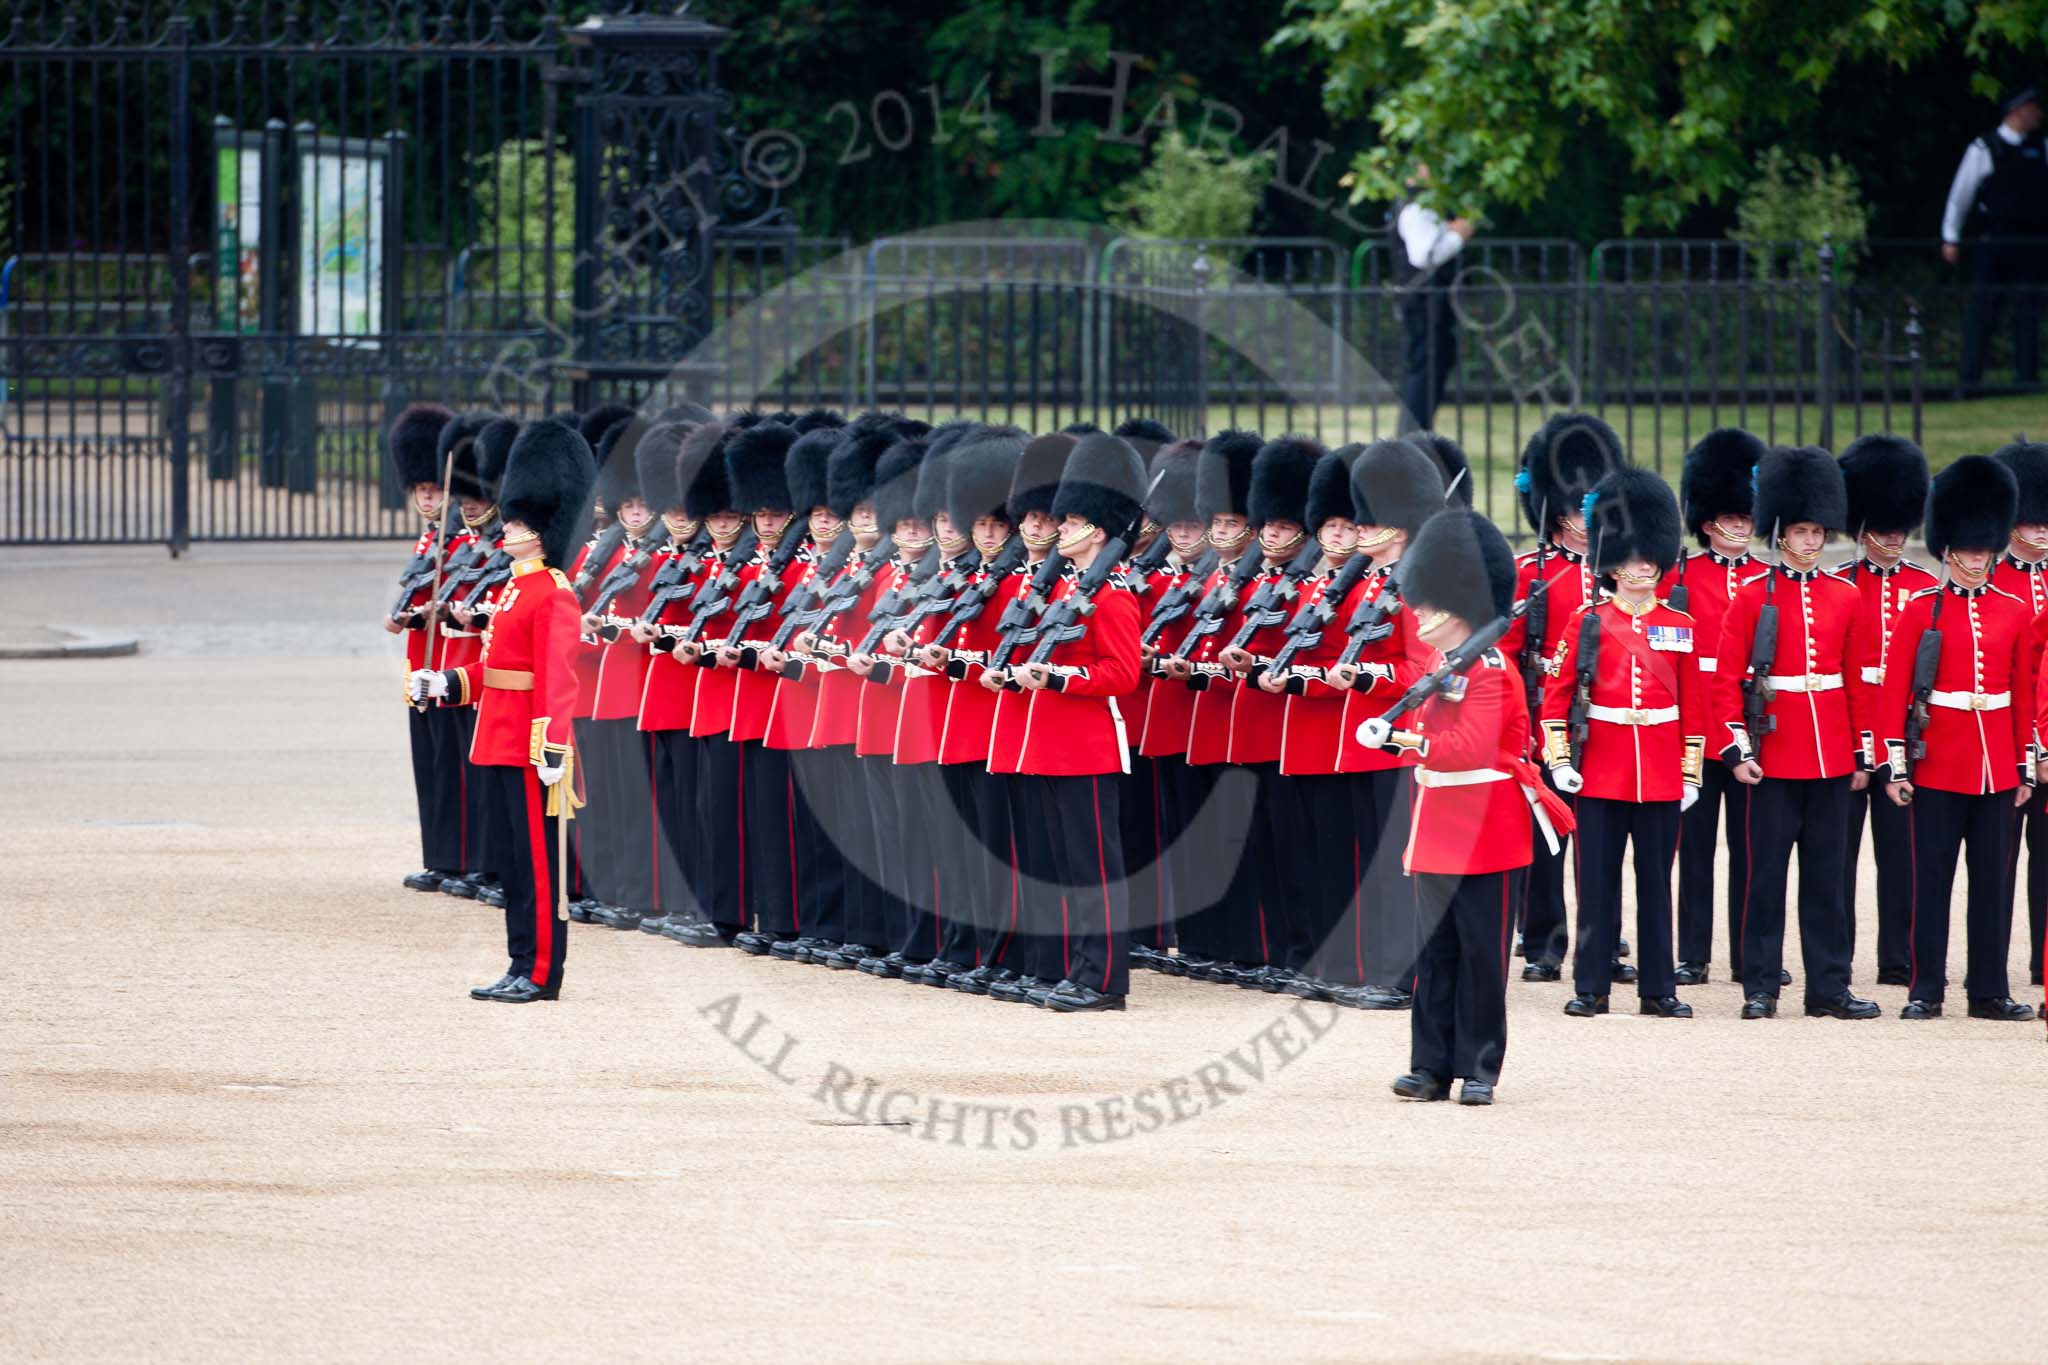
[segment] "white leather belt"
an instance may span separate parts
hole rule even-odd
[[[1460,787],[1509,780],[1509,774],[1493,769],[1485,769],[1454,771],[1434,771],[1426,769],[1417,769],[1414,774],[1415,783],[1425,788]]]
[[[1884,678],[1884,669],[1880,667],[1865,666],[1861,670],[1862,681],[1867,684],[1874,685],[1882,685]]]
[[[1589,705],[1588,712],[1589,718],[1620,725],[1637,726],[1651,726],[1677,722],[1680,710],[1675,706],[1656,708],[1623,708],[1595,705]]]
[[[1815,693],[1841,689],[1845,683],[1840,673],[1828,674],[1782,675],[1767,675],[1767,682],[1774,691]]]
[[[1950,709],[1966,711],[1995,711],[2007,709],[2011,700],[2009,691],[1992,694],[1935,690],[1929,693],[1928,699],[1931,705]]]
[[[1695,664],[1700,672],[1717,672],[1717,659],[1709,657],[1698,657]]]

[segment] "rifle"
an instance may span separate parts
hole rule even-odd
[[[953,571],[941,573],[942,557],[934,547],[910,567],[895,589],[883,596],[869,614],[870,628],[851,652],[873,657],[887,634],[913,626],[953,576]],[[894,662],[878,658],[865,679],[871,683],[886,683],[894,674]]]
[[[1064,570],[1065,556],[1055,548],[1040,563],[1030,579],[1026,593],[1011,602],[998,622],[999,642],[992,651],[986,666],[987,671],[998,672],[1006,669],[1017,648],[1035,638],[1040,617],[1047,609],[1051,592]]]
[[[464,609],[474,611],[480,608],[482,596],[491,589],[510,580],[513,561],[505,551],[499,549],[492,552],[486,561],[475,570],[475,577],[470,580],[469,587],[459,604]]]
[[[1575,685],[1567,716],[1567,728],[1572,765],[1583,768],[1585,746],[1590,732],[1591,693],[1595,679],[1601,635],[1601,628],[1596,609],[1588,609],[1582,614],[1577,644]]]
[[[403,621],[407,629],[421,629],[425,624],[419,614],[410,608],[411,597],[421,588],[430,586],[434,579],[437,561],[434,552],[416,553],[401,574],[398,596],[389,614],[391,619]],[[441,531],[436,529],[437,545]]]
[[[734,621],[721,647],[738,644],[748,626],[769,614],[774,608],[774,596],[790,566],[808,542],[808,534],[793,524],[785,529],[784,536],[734,607]],[[758,663],[758,649],[742,650],[741,666],[752,669]]]
[[[1337,662],[1339,667],[1355,665],[1367,645],[1383,637],[1391,629],[1387,620],[1401,610],[1400,587],[1401,562],[1397,561],[1373,598],[1360,604],[1347,624],[1347,643]]]
[[[1452,676],[1466,672],[1511,629],[1516,620],[1526,618],[1530,600],[1526,597],[1509,611],[1476,630],[1467,640],[1447,653],[1437,667],[1417,680],[1379,719],[1391,726],[1393,722],[1424,704],[1440,691]]]
[[[493,552],[480,532],[444,565],[444,576],[436,592],[434,600],[443,605],[453,602],[458,589],[476,583]]]
[[[1775,583],[1779,566],[1775,557],[1767,572],[1764,606],[1760,608],[1744,678],[1741,685],[1743,721],[1754,753],[1761,755],[1761,737],[1775,729],[1775,718],[1767,713],[1773,693],[1767,680],[1775,657],[1778,634],[1778,613],[1775,603]],[[1775,546],[1777,529],[1774,524],[1772,541]]]
[[[804,631],[818,632],[856,604],[866,592],[883,565],[890,561],[894,553],[893,537],[885,533],[871,549],[865,552],[861,565],[820,590],[816,605],[791,616],[784,626],[795,625],[787,638]],[[804,659],[791,659],[783,667],[783,676],[795,679],[802,677],[808,665]],[[837,657],[849,652],[820,638],[819,651]],[[842,538],[842,543],[850,544],[854,538],[848,531]]]
[[[1525,705],[1530,716],[1540,716],[1542,668],[1547,631],[1547,592],[1549,584],[1545,571],[1548,545],[1548,521],[1540,518],[1539,525],[1546,528],[1539,533],[1534,572],[1530,589],[1525,601],[1525,632],[1518,660],[1525,693]],[[1547,519],[1547,502],[1542,509]]]
[[[703,562],[703,556],[710,543],[709,532],[700,529],[690,541],[659,570],[650,584],[650,597],[640,614],[640,619],[651,624],[660,623],[670,603],[692,592],[690,580]]]
[[[1212,547],[1187,566],[1185,577],[1163,596],[1153,610],[1141,636],[1141,645],[1151,645],[1170,623],[1187,614],[1194,607],[1194,599],[1217,564],[1218,552]]]
[[[1142,508],[1124,534],[1107,540],[1088,569],[1067,596],[1049,605],[1038,627],[1036,641],[1026,663],[1045,664],[1059,645],[1082,637],[1087,631],[1086,619],[1095,611],[1094,597],[1118,570],[1126,547],[1139,532],[1144,515]],[[1012,678],[1004,684],[1011,690],[1023,690]]]
[[[1131,560],[1128,571],[1134,575],[1147,575],[1163,566],[1173,549],[1171,541],[1162,530],[1148,549]]]
[[[1254,548],[1248,547],[1230,567],[1223,580],[1210,590],[1195,609],[1193,624],[1173,656],[1186,660],[1191,659],[1194,648],[1202,638],[1220,631],[1224,618],[1235,606],[1243,589],[1258,572],[1264,557]],[[1194,673],[1186,680],[1189,687],[1198,691],[1207,689],[1211,680],[1208,674]]]
[[[750,527],[744,531],[725,555],[718,571],[708,576],[691,597],[692,619],[680,637],[663,634],[650,643],[656,652],[673,652],[680,643],[696,643],[711,620],[729,606],[743,566],[750,561],[758,546],[758,539]]]
[[[572,585],[579,601],[583,601],[596,582],[599,574],[626,535],[624,524],[615,521],[595,536]]]
[[[1904,727],[1905,771],[1894,780],[1910,781],[1914,766],[1926,754],[1925,732],[1929,722],[1931,701],[1942,651],[1942,635],[1938,623],[1947,592],[1944,584],[1936,599],[1930,624],[1919,640],[1916,650],[1911,681],[1912,695]]]
[[[829,590],[853,552],[855,539],[851,532],[842,532],[824,558],[813,567],[811,574],[784,602],[782,619],[770,643],[770,648],[778,652],[786,650],[789,643],[804,626],[804,618],[827,597]]]
[[[622,558],[618,566],[605,578],[588,610],[590,614],[602,614],[618,596],[635,584],[648,561],[656,551],[667,546],[672,538],[668,526],[664,523]],[[604,639],[615,639],[618,633],[616,627],[605,627]]]
[[[1322,554],[1321,547],[1312,541],[1275,578],[1263,584],[1247,603],[1239,629],[1225,649],[1244,649],[1258,631],[1279,624],[1288,618],[1286,604],[1298,596],[1300,584],[1312,573]]]
[[[935,637],[935,641],[942,644],[982,615],[989,601],[1016,568],[1023,563],[1027,550],[1021,536],[1012,535],[996,558],[983,564],[983,575],[980,581],[963,592],[956,601],[951,615]],[[965,663],[961,660],[962,670],[957,676],[953,670],[953,661],[948,660],[947,676],[956,680],[964,676]]]
[[[1371,556],[1354,553],[1332,578],[1317,601],[1301,607],[1289,624],[1287,638],[1265,669],[1270,676],[1282,677],[1291,666],[1292,660],[1300,651],[1318,645],[1342,602],[1356,586],[1371,566]]]

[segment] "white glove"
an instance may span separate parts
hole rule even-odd
[[[448,684],[445,676],[437,670],[420,669],[412,672],[409,682],[409,694],[414,701],[444,698],[448,693]]]
[[[565,770],[561,767],[537,766],[536,773],[543,785],[551,787],[561,781]]]
[[[1682,813],[1689,810],[1699,799],[1701,789],[1698,784],[1687,783],[1682,785],[1682,795],[1680,801],[1680,809]]]
[[[1584,783],[1582,774],[1573,766],[1565,765],[1552,769],[1551,775],[1553,782],[1558,791],[1567,794],[1577,794],[1582,790]]]
[[[1382,717],[1374,717],[1366,720],[1360,724],[1356,732],[1356,739],[1361,746],[1372,749],[1382,748],[1389,742],[1392,732],[1392,725]]]

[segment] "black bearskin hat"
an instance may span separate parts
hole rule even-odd
[[[1483,515],[1461,508],[1440,511],[1424,524],[1402,558],[1401,587],[1402,597],[1417,606],[1446,611],[1477,628],[1508,612],[1514,598],[1516,567],[1513,554],[1501,532]]]
[[[684,488],[678,467],[678,453],[685,435],[691,428],[683,423],[662,422],[643,434],[634,445],[634,458],[643,499],[655,514],[662,515],[672,508],[681,508],[685,503]]]
[[[577,429],[591,449],[594,456],[599,442],[605,433],[620,423],[633,417],[635,409],[629,405],[607,401],[577,418]]]
[[[1151,418],[1131,417],[1115,426],[1113,434],[1125,440],[1148,465],[1159,450],[1175,441],[1175,436],[1164,424]]]
[[[1903,438],[1876,433],[1855,439],[1840,456],[1848,504],[1847,527],[1853,535],[1862,532],[1910,532],[1922,522],[1929,485],[1927,458],[1917,445]]]
[[[567,565],[587,513],[587,504],[596,476],[594,456],[581,435],[560,424],[545,421],[530,424],[511,445],[501,489],[501,509],[504,520],[521,522],[539,534],[547,563],[558,568]]]
[[[442,480],[443,466],[436,458],[440,433],[453,417],[450,410],[438,404],[416,402],[404,409],[394,421],[389,433],[388,442],[393,462],[401,485],[408,489],[421,483],[432,483],[438,487]]]
[[[1120,437],[1099,432],[1081,437],[1067,460],[1051,511],[1056,520],[1076,515],[1115,538],[1127,535],[1139,514],[1145,490],[1143,461],[1134,448]]]
[[[820,407],[815,407],[798,416],[792,424],[800,435],[809,433],[814,430],[843,428],[846,424],[846,419],[837,411]]]
[[[1325,452],[1320,445],[1304,437],[1282,436],[1266,443],[1254,458],[1248,497],[1249,521],[1256,527],[1270,521],[1286,521],[1304,525],[1309,487],[1315,466]]]
[[[1351,443],[1328,452],[1317,463],[1312,472],[1307,493],[1304,526],[1312,536],[1318,533],[1324,524],[1333,518],[1351,519],[1355,513],[1351,487],[1351,470],[1366,447],[1360,443]]]
[[[877,463],[873,498],[878,524],[884,532],[893,532],[898,522],[917,519],[916,500],[918,473],[928,452],[928,441],[922,437],[903,437],[891,444]]]
[[[1404,530],[1412,541],[1427,521],[1445,508],[1446,490],[1439,463],[1409,439],[1378,440],[1366,446],[1353,464],[1351,476],[1352,517],[1360,525]]]
[[[963,441],[980,434],[987,429],[984,423],[968,419],[954,419],[933,427],[926,437],[927,454],[941,454]]]
[[[886,419],[871,421],[865,416],[849,428],[847,436],[833,452],[828,464],[827,477],[828,506],[835,515],[843,519],[850,516],[855,505],[872,500],[877,466],[882,455],[897,438],[895,425]]]
[[[2015,524],[2019,485],[2009,465],[1992,456],[1970,455],[1961,457],[1933,477],[1924,510],[1928,550],[1939,559],[1952,549],[2004,551]]]
[[[626,500],[642,496],[635,452],[637,445],[650,426],[637,417],[630,416],[614,423],[605,430],[592,449],[598,468],[596,492],[598,500],[609,512],[616,513]]]
[[[1801,522],[1816,522],[1831,532],[1845,529],[1848,519],[1847,497],[1841,467],[1826,450],[1810,447],[1775,447],[1766,451],[1758,463],[1754,517],[1759,531],[1767,537],[1781,535],[1785,528]]]
[[[1161,448],[1152,458],[1148,472],[1148,485],[1151,490],[1147,500],[1147,511],[1152,520],[1163,526],[1181,522],[1197,522],[1202,520],[1196,509],[1196,480],[1202,442],[1190,439],[1173,442]]]
[[[1065,464],[1079,438],[1064,432],[1035,437],[1027,443],[1016,465],[1007,504],[1012,525],[1021,525],[1025,516],[1034,511],[1050,514]]]
[[[785,512],[793,510],[791,493],[785,473],[786,456],[798,436],[793,427],[774,421],[765,421],[728,436],[724,448],[728,477],[738,509],[749,514],[763,510]]]
[[[790,447],[785,459],[784,474],[793,507],[798,516],[808,516],[815,508],[829,506],[829,468],[831,457],[847,437],[844,425],[816,425],[800,434]]]
[[[981,516],[995,516],[1008,523],[1011,519],[1007,504],[1012,479],[1027,441],[1020,433],[1000,432],[969,440],[956,449],[947,463],[946,504],[955,528],[965,534]]]
[[[677,480],[683,490],[683,505],[687,519],[698,522],[719,512],[742,511],[733,495],[723,447],[730,434],[724,424],[710,420],[683,433],[676,456]]]
[[[1679,493],[1684,526],[1704,547],[1710,543],[1704,526],[1724,516],[1753,516],[1755,501],[1755,469],[1766,447],[1751,433],[1733,426],[1710,431],[1684,455]]]
[[[1449,437],[1433,431],[1413,431],[1402,438],[1417,446],[1432,457],[1439,467],[1448,499],[1468,509],[1473,505],[1474,491],[1469,459],[1463,448]]]
[[[1195,505],[1198,519],[1206,523],[1223,514],[1249,515],[1249,497],[1252,467],[1263,443],[1255,433],[1238,430],[1226,430],[1209,439],[1203,447],[1197,462]]]
[[[1602,478],[1626,465],[1622,441],[1607,423],[1592,414],[1568,411],[1553,415],[1527,443],[1515,483],[1526,520],[1540,538],[1549,538],[1557,518],[1577,513],[1584,496]]]
[[[510,418],[498,417],[486,424],[476,437],[477,467],[484,498],[497,502],[510,450],[521,429],[521,424]]]
[[[950,473],[958,448],[975,433],[950,434],[943,448],[934,441],[927,441],[926,455],[919,467],[912,502],[912,516],[933,525],[935,514],[948,508],[946,497]],[[962,528],[955,526],[955,532],[961,532]]]
[[[1655,565],[1661,574],[1676,565],[1682,556],[1680,519],[1677,501],[1668,483],[1652,470],[1629,467],[1604,477],[1588,496],[1586,522],[1594,574],[1605,575],[1631,559],[1641,558]]]
[[[2018,489],[2015,525],[2048,525],[2048,443],[2016,441],[2003,447],[1994,453],[1993,457],[2008,468],[2014,476]]]
[[[496,418],[498,414],[486,412],[469,412],[451,417],[443,426],[437,438],[435,450],[436,478],[444,467],[450,470],[449,492],[451,497],[487,498],[481,482],[475,442],[483,427]],[[448,463],[451,452],[454,458],[451,467]]]

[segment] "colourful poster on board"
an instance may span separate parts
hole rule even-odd
[[[217,329],[226,332],[252,333],[260,330],[261,281],[260,277],[262,154],[258,148],[224,145],[216,150],[216,201],[217,210],[215,280]]]
[[[301,334],[347,340],[356,345],[376,345],[375,336],[381,331],[384,158],[377,153],[324,149],[316,144],[301,153],[299,173],[299,296],[298,327]]]

